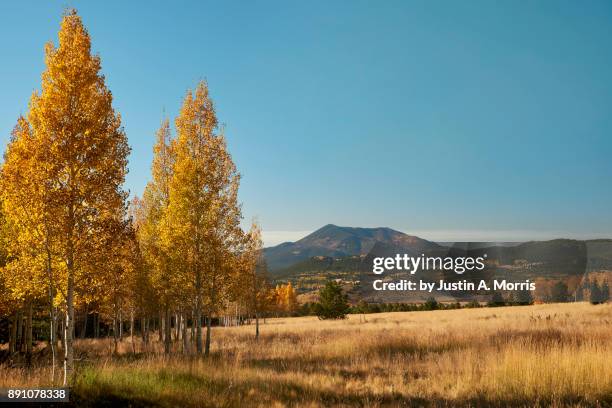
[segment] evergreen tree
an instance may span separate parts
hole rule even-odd
[[[585,286],[584,282],[576,287],[575,300],[578,302],[584,301],[584,294]]]
[[[596,279],[593,279],[590,286],[590,291],[589,300],[591,304],[598,304],[602,302],[602,296],[600,288],[598,283]]]
[[[344,319],[349,311],[350,307],[347,296],[343,291],[341,286],[336,281],[328,281],[325,285],[319,292],[319,301],[315,309],[317,316],[321,319]]]
[[[434,297],[429,297],[425,302],[423,305],[423,310],[435,310],[439,309],[440,304],[438,303]]]
[[[520,291],[515,291],[513,294],[513,302],[520,305],[527,305],[532,304],[534,300],[531,291],[527,290],[518,290]]]
[[[490,307],[504,306],[505,305],[505,301],[501,293],[496,291],[493,293],[491,298],[487,305]]]
[[[550,301],[554,303],[563,302],[567,302],[569,298],[568,286],[565,282],[561,281],[557,281],[551,288],[550,297]]]
[[[610,291],[607,279],[605,279],[600,289],[600,294],[602,304],[603,303],[608,302],[610,298]]]

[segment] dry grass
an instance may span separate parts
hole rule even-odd
[[[109,358],[110,344],[105,340],[87,340],[79,343],[83,358],[74,390],[77,406],[95,406],[103,404],[141,406],[506,406],[612,406],[612,305],[593,306],[582,303],[518,307],[376,314],[363,316],[353,315],[343,321],[320,321],[315,318],[270,319],[262,328],[262,336],[258,342],[253,341],[254,326],[213,329],[213,355],[210,359],[177,358],[165,359],[156,347],[153,353],[143,353],[138,343],[136,355],[131,355],[131,344],[124,340],[120,357]],[[30,374],[16,369],[0,370],[0,387],[48,384],[48,369],[41,368]]]

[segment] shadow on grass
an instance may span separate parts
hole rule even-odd
[[[311,374],[337,375],[345,379],[362,379],[374,375],[385,376],[385,372],[379,368],[370,366],[366,369],[358,370],[347,370],[346,367],[352,365],[355,359],[353,355],[331,357],[325,356],[299,356],[268,358],[255,358],[245,361],[245,366],[260,369],[268,369],[280,373],[293,372]],[[385,343],[372,345],[363,352],[363,358],[370,360],[374,358],[381,358],[387,360],[392,360],[399,356],[407,356],[418,359],[430,354],[439,355],[449,352],[469,348],[469,343],[444,343],[432,345],[423,345],[410,342],[389,342]]]
[[[426,398],[404,395],[394,392],[376,394],[366,390],[346,391],[342,385],[336,389],[320,388],[295,382],[291,380],[270,378],[263,381],[246,378],[211,378],[206,373],[202,374],[163,369],[152,371],[130,370],[119,374],[119,378],[130,378],[135,381],[125,383],[112,377],[99,378],[94,376],[72,390],[72,407],[152,407],[156,408],[171,407],[243,407],[273,405],[292,406],[409,407],[527,407],[562,406],[606,407],[612,403],[612,398],[598,402],[586,401],[580,397],[555,400],[543,398],[539,400],[515,399],[505,399],[495,400],[484,394],[471,399],[453,400],[438,397]],[[211,365],[210,370],[216,369]]]

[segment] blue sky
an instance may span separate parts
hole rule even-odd
[[[436,240],[487,239],[507,240],[612,236],[612,3],[605,1],[568,2],[560,1],[458,1],[176,2],[63,1],[35,2],[19,1],[0,4],[0,139],[5,145],[18,114],[25,113],[31,92],[40,87],[44,43],[56,40],[62,10],[67,5],[76,7],[93,37],[93,50],[101,55],[104,71],[133,150],[126,188],[140,195],[149,176],[154,134],[164,113],[174,118],[186,89],[207,78],[235,160],[243,178],[241,192],[245,220],[258,216],[269,244],[298,237],[327,223],[355,226],[387,226]]]

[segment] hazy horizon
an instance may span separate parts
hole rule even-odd
[[[501,231],[497,230],[410,230],[399,228],[394,228],[390,226],[384,226],[410,235],[413,235],[431,241],[441,243],[464,242],[481,242],[502,243],[536,241],[542,241],[561,238],[582,240],[593,239],[612,239],[612,233],[589,234],[572,232],[556,231],[510,230]],[[295,231],[262,231],[264,246],[269,247],[288,242],[294,242],[299,240],[310,234],[323,226],[311,230]],[[344,227],[364,227],[360,225],[349,226],[345,225]],[[365,228],[377,228],[382,226]]]

